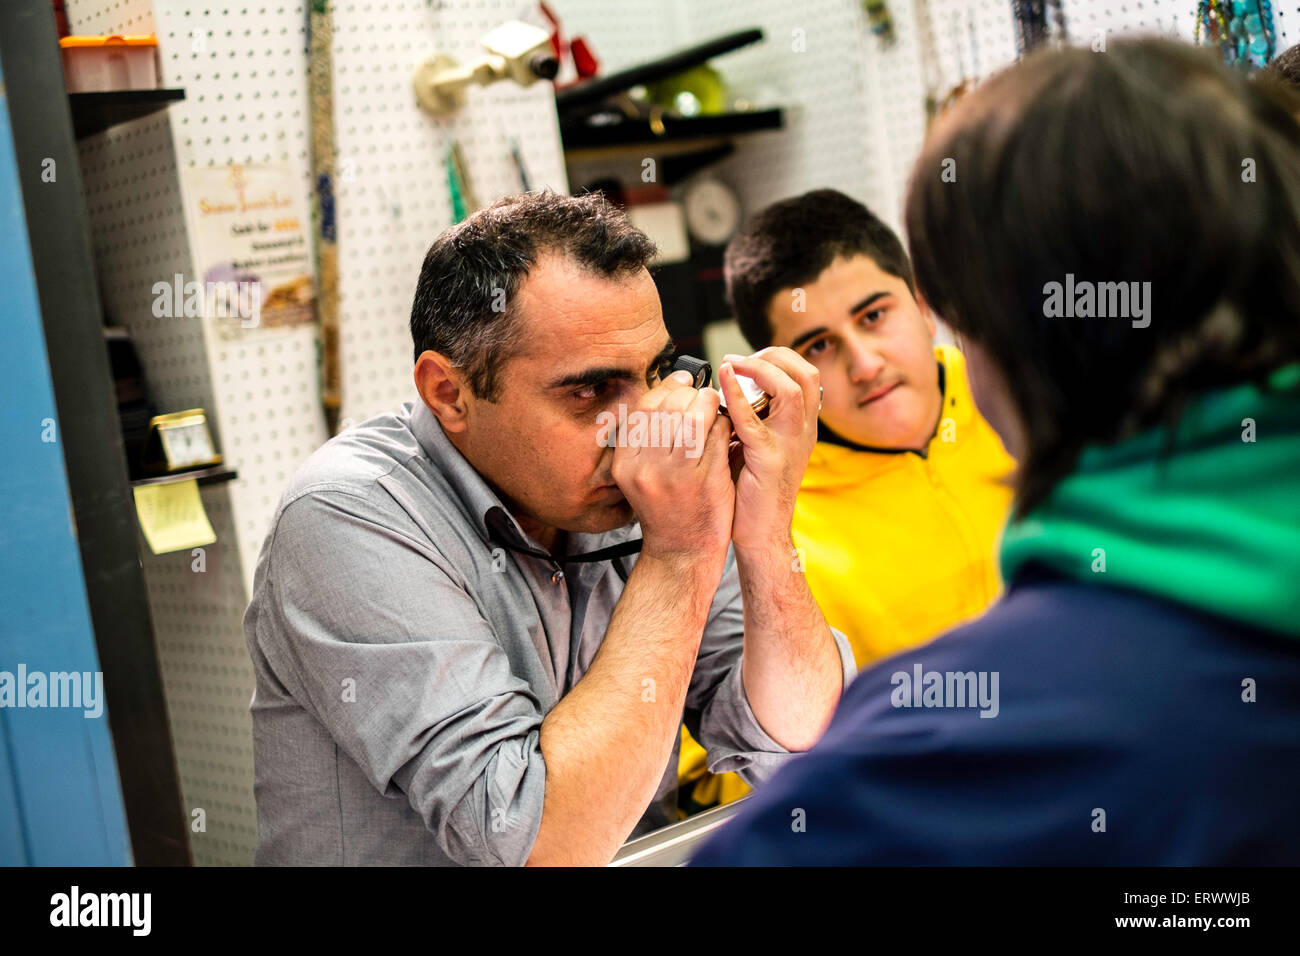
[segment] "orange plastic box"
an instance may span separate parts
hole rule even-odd
[[[134,35],[68,36],[60,40],[63,59],[67,92],[95,92],[117,90],[155,89],[158,85],[156,35]]]

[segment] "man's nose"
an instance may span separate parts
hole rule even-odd
[[[847,338],[846,356],[850,381],[856,384],[868,383],[877,378],[884,369],[885,363],[879,351],[867,337],[860,333],[853,333]]]
[[[625,403],[629,412],[638,407],[652,386],[645,383],[627,382],[622,387],[615,390],[616,394],[613,403],[613,407],[616,411],[619,403]]]

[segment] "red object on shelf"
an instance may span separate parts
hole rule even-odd
[[[585,37],[575,37],[570,43],[564,39],[560,20],[547,3],[542,0],[538,5],[541,14],[551,26],[550,44],[554,54],[562,67],[566,59],[571,55],[574,63],[576,78],[572,80],[557,82],[556,89],[563,89],[597,75],[599,71],[599,63]]]
[[[70,28],[65,7],[63,0],[51,0],[56,23],[57,37],[62,38],[70,35]]]
[[[625,186],[622,190],[622,198],[624,205],[631,206],[662,203],[670,200],[670,195],[667,187],[661,184],[639,186]]]
[[[581,78],[585,79],[597,75],[599,71],[599,63],[589,47],[584,37],[575,37],[570,44],[570,50],[572,54],[576,71]]]
[[[539,2],[538,6],[542,15],[548,22],[552,29],[550,41],[553,52],[556,58],[562,63],[566,55],[566,46],[563,39],[559,19],[545,2]]]

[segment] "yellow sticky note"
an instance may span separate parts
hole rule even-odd
[[[184,481],[137,486],[133,489],[138,516],[146,539],[154,555],[215,543],[216,536],[204,509],[195,478]]]

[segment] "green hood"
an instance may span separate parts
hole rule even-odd
[[[1040,507],[1004,528],[1000,554],[1003,579],[1009,582],[1026,562],[1039,561],[1080,580],[1135,589],[1295,638],[1300,636],[1300,363],[1279,369],[1270,377],[1270,392],[1246,385],[1208,393],[1191,403],[1179,424],[1173,452],[1162,457],[1168,429],[1154,429],[1112,446],[1091,446],[1082,453],[1075,471],[1062,480]]]

